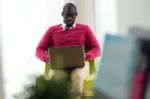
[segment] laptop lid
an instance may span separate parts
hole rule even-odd
[[[52,48],[54,47],[49,48],[49,52],[51,67],[53,69],[68,69],[82,67],[84,66],[84,47],[82,46],[73,46],[69,47],[65,47],[57,48]]]

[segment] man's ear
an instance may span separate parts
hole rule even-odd
[[[62,17],[64,15],[62,11],[61,13]]]
[[[78,13],[76,11],[75,15],[77,18]]]

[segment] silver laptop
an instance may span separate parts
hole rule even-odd
[[[50,59],[51,67],[53,69],[70,69],[82,67],[85,65],[84,62],[84,47],[82,46],[72,46],[71,47],[67,47],[55,48],[52,47],[48,49],[50,50],[48,51]]]

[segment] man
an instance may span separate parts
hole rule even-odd
[[[85,49],[89,49],[85,54],[85,66],[82,68],[77,68],[70,71],[66,71],[64,72],[69,72],[71,79],[72,84],[72,88],[71,90],[74,94],[78,95],[82,93],[82,89],[83,87],[84,81],[89,75],[89,61],[94,59],[100,55],[100,49],[99,44],[90,28],[87,25],[76,23],[75,20],[77,16],[76,6],[75,5],[71,3],[68,3],[64,5],[62,13],[63,19],[63,23],[49,27],[39,43],[36,49],[36,56],[42,61],[46,63],[49,63],[49,59],[52,57],[48,57],[47,51],[50,46],[55,47],[62,47],[69,46],[80,45],[84,46]]]

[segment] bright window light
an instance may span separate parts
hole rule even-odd
[[[28,83],[29,77],[32,75],[39,74],[43,74],[44,72],[44,64],[35,57],[35,49],[38,43],[42,36],[50,25],[56,24],[62,22],[61,17],[61,8],[63,4],[63,0],[2,0],[2,30],[2,46],[3,62],[2,62],[4,78],[4,83],[5,99],[14,99],[13,95],[17,94],[24,86],[24,84]]]

